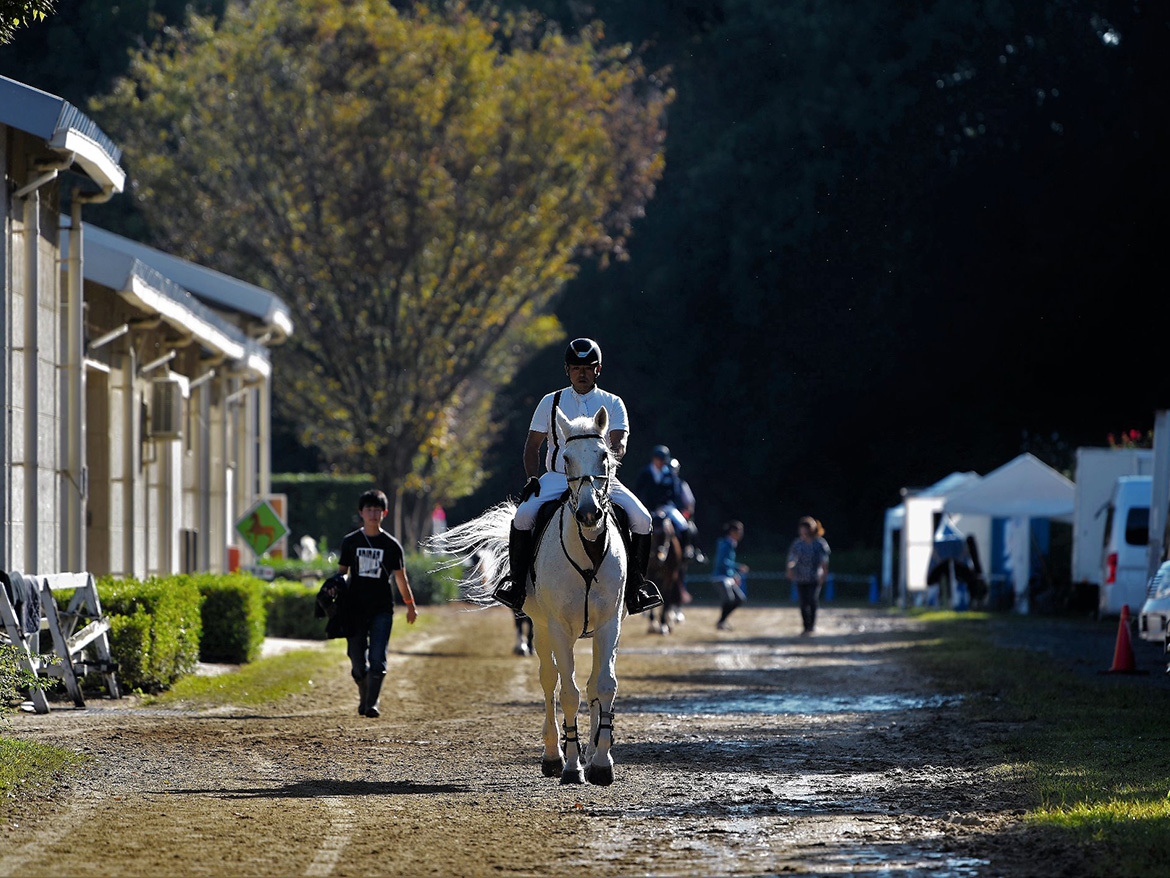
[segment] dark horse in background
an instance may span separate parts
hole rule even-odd
[[[657,611],[649,610],[649,634],[669,634],[676,619],[681,616],[681,607],[689,597],[684,586],[686,559],[671,519],[662,509],[653,512],[651,549],[647,577],[657,585],[663,597],[663,604]]]

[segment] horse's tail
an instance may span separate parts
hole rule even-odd
[[[464,566],[464,574],[460,584],[460,600],[482,606],[496,604],[493,594],[508,571],[508,540],[516,505],[511,501],[506,501],[489,509],[476,518],[430,537],[422,542],[422,549],[429,554],[447,556],[437,569]]]

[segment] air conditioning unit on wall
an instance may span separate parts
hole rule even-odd
[[[171,375],[163,378],[154,379],[152,383],[148,427],[149,438],[159,440],[173,440],[182,438],[185,419],[185,403],[189,393],[188,380],[183,376]]]

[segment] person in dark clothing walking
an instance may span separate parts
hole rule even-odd
[[[347,653],[351,662],[351,673],[359,691],[359,714],[373,718],[380,716],[379,698],[387,667],[387,651],[393,621],[394,599],[390,584],[391,574],[407,609],[407,622],[412,625],[417,617],[414,599],[405,569],[403,549],[399,541],[380,528],[388,509],[388,499],[382,491],[374,489],[361,494],[358,506],[362,527],[346,535],[342,540],[339,557],[339,573],[349,577],[346,595],[347,632]]]
[[[798,526],[798,537],[790,547],[787,563],[787,578],[797,586],[803,626],[802,635],[808,635],[814,632],[820,590],[827,577],[829,563],[830,547],[823,537],[824,529],[818,521],[809,515],[800,519]]]
[[[713,572],[723,590],[723,601],[720,618],[716,627],[720,630],[732,630],[727,618],[746,600],[741,578],[749,571],[748,565],[736,562],[736,549],[744,533],[744,525],[735,519],[724,524],[723,533],[716,546]]]

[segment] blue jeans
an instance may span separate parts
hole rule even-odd
[[[347,636],[347,654],[351,662],[351,675],[356,682],[364,679],[368,673],[385,676],[387,667],[387,653],[393,618],[393,612],[376,613],[356,626],[359,630]]]

